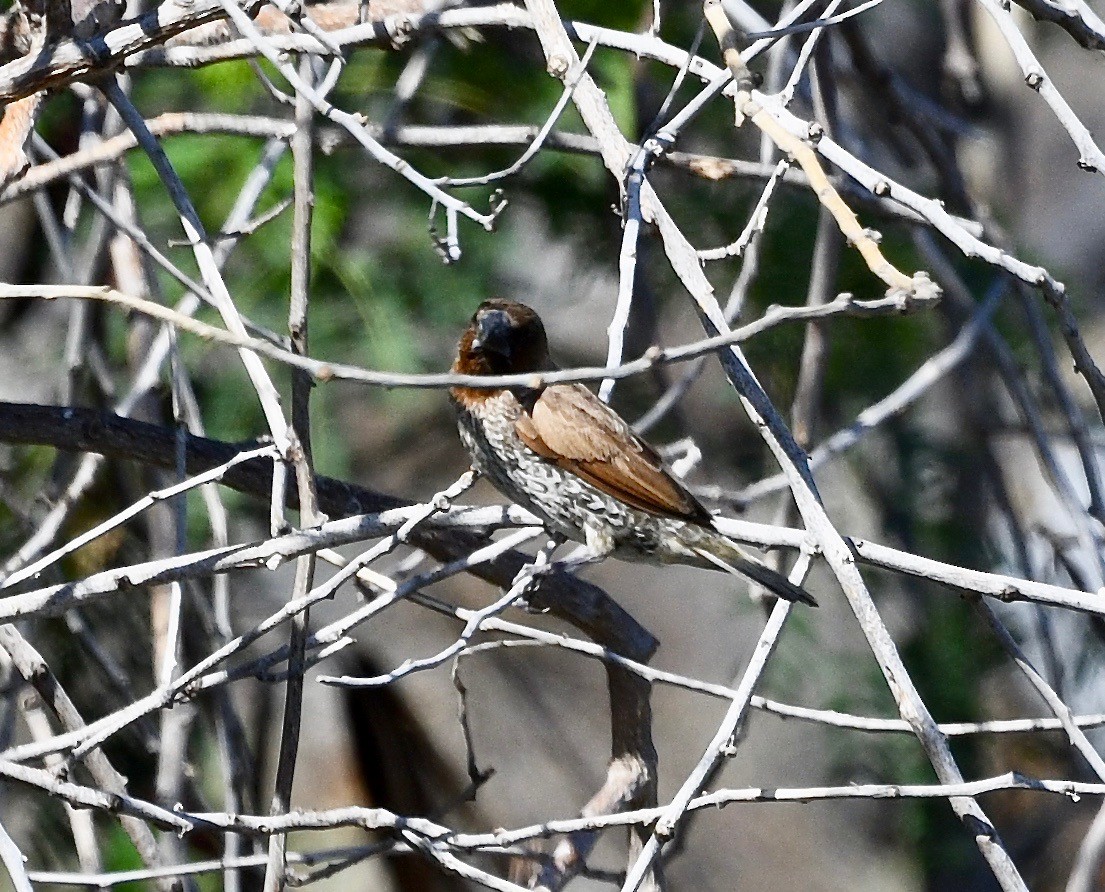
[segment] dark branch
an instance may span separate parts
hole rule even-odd
[[[101,454],[109,458],[169,469],[175,466],[176,430],[90,409],[0,402],[0,443],[50,446],[67,451]],[[638,660],[647,660],[659,645],[656,639],[600,588],[568,574],[553,574],[543,578],[529,601],[548,610],[616,653]],[[317,476],[319,508],[333,518],[379,512],[415,503],[334,478]],[[410,542],[441,561],[456,560],[487,543],[478,533],[461,530],[424,530],[415,528]],[[185,460],[187,473],[194,475],[223,464],[241,452],[257,446],[255,442],[236,444],[186,434]],[[272,462],[264,460],[247,461],[230,469],[220,482],[234,490],[266,500],[271,496]],[[506,588],[530,558],[521,552],[511,551],[491,562],[471,569],[473,575]],[[296,487],[287,488],[287,506],[298,509]]]

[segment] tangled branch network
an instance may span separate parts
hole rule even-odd
[[[1068,227],[1025,184],[1048,173],[1004,161],[996,105],[1028,110],[1007,140],[1020,152],[1026,131],[1047,135],[1056,184],[1076,183],[1088,219],[1099,220],[1105,159],[1081,110],[1100,85],[1105,24],[1084,1],[930,3],[927,40],[895,57],[913,33],[890,1],[799,0],[772,22],[742,0],[627,4],[603,21],[571,20],[568,4],[352,0],[18,0],[0,21],[0,207],[10,239],[0,289],[0,827],[0,858],[13,888],[196,888],[210,874],[228,891],[333,882],[406,889],[727,888],[739,872],[754,887],[861,887],[855,862],[872,862],[873,834],[840,835],[855,799],[885,815],[912,808],[934,829],[906,855],[920,866],[954,847],[1001,888],[1099,889],[1105,858],[1102,662],[1105,578],[1101,340],[1072,251],[1070,293],[1025,233]],[[443,407],[445,387],[510,388],[521,395],[563,382],[588,382],[634,417],[731,539],[763,549],[790,581],[818,593],[816,613],[752,592],[762,610],[733,607],[732,580],[602,563],[593,582],[570,570],[543,520],[516,505],[481,505]],[[520,376],[448,373],[451,340],[494,280],[539,302],[555,347],[592,359]],[[319,472],[343,461],[408,495],[396,496]],[[907,69],[936,60],[933,84],[915,84]],[[827,844],[854,854],[828,867],[817,854]],[[909,870],[881,877],[879,888],[909,888]]]

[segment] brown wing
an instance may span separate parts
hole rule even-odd
[[[517,433],[526,445],[558,466],[575,474],[598,489],[636,508],[661,516],[671,516],[706,524],[710,523],[711,515],[681,483],[671,475],[654,449],[635,435],[626,422],[582,385],[552,385],[544,390],[529,413],[523,414],[516,424]]]

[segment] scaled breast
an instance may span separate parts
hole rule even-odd
[[[515,424],[524,409],[511,392],[503,392],[482,401],[472,410],[461,409],[457,418],[460,434],[478,470],[507,497],[544,518],[556,532],[578,542],[586,541],[585,527],[598,525],[610,535],[624,558],[639,559],[655,554],[665,525],[685,526],[677,521],[667,521],[629,507],[540,456],[524,444],[516,433]]]

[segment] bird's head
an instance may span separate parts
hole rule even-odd
[[[514,374],[548,370],[554,367],[550,359],[545,331],[539,316],[529,307],[520,303],[494,298],[484,302],[478,307],[460,341],[456,371],[472,374]]]

